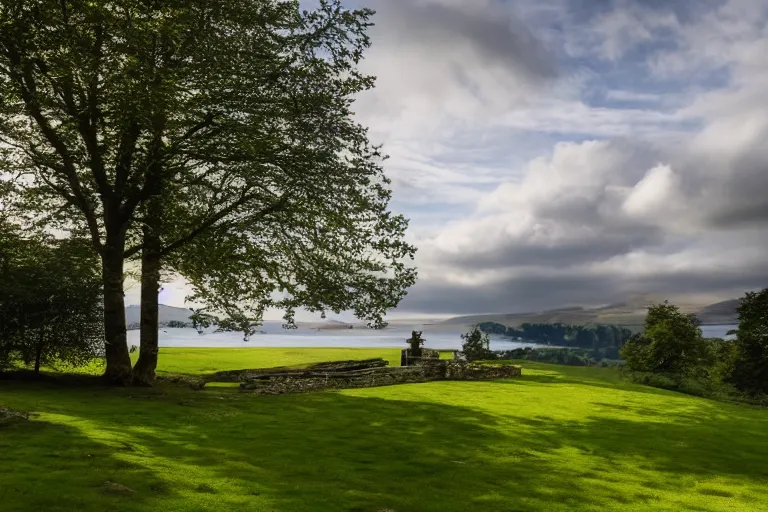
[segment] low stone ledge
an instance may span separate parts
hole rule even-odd
[[[381,358],[373,358],[362,360],[350,360],[323,362],[311,364],[303,368],[289,367],[278,367],[255,369],[247,369],[223,371],[204,376],[205,382],[240,382],[250,380],[256,378],[264,378],[274,375],[301,374],[305,374],[309,375],[314,372],[340,372],[387,367],[389,362]]]
[[[476,363],[471,363],[460,361],[447,361],[445,364],[446,368],[445,377],[448,380],[491,380],[520,377],[521,373],[521,367],[512,365],[499,365]]]
[[[398,384],[427,382],[445,380],[493,380],[517,377],[521,375],[521,367],[509,365],[497,365],[444,360],[405,367],[380,367],[340,371],[327,371],[307,370],[303,371],[271,372],[259,374],[248,374],[244,376],[240,385],[241,390],[265,395],[286,394],[335,389],[344,389],[374,387]]]

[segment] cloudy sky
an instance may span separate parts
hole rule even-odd
[[[396,312],[402,316],[524,311],[570,305],[600,305],[643,293],[718,299],[739,296],[746,290],[768,285],[768,0],[349,0],[349,7],[368,6],[377,10],[365,71],[378,76],[376,89],[359,98],[355,112],[375,142],[383,142],[395,196],[392,208],[411,218],[410,238],[418,247],[420,279]],[[180,283],[170,283],[160,301],[178,306],[185,294]]]

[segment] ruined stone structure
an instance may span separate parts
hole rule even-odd
[[[239,372],[240,389],[262,395],[285,394],[324,390],[383,386],[395,384],[414,383],[444,380],[490,380],[519,377],[522,371],[519,366],[482,364],[445,360],[423,360],[418,365],[398,367],[388,367],[385,360],[375,359],[364,361],[350,361],[331,363],[323,363],[305,368],[292,370],[284,369],[244,370]],[[234,371],[218,377],[209,377],[209,381],[233,377]]]
[[[401,350],[401,359],[400,366],[412,366],[422,364],[423,361],[429,362],[440,360],[440,355],[438,351],[429,349],[419,349],[418,353],[414,353],[411,348]]]

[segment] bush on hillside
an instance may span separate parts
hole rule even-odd
[[[493,359],[495,354],[490,350],[490,342],[489,335],[481,331],[479,327],[476,326],[468,333],[460,335],[463,341],[462,346],[462,351],[468,361],[484,360]]]
[[[666,302],[649,307],[643,332],[632,336],[622,348],[621,355],[626,362],[627,370],[635,372],[646,372],[670,376],[691,377],[695,376],[701,378],[711,370],[714,360],[711,344],[704,340],[696,318],[680,312],[678,307]]]

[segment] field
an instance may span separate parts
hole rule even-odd
[[[291,396],[253,397],[227,386],[196,392],[176,387],[110,389],[85,385],[0,381],[0,404],[38,414],[32,420],[0,428],[0,509],[12,511],[200,511],[204,510],[393,512],[418,511],[568,511],[643,510],[666,511],[768,510],[768,410],[721,403],[621,382],[614,369],[565,367],[524,362],[522,379],[493,382],[441,382]],[[323,360],[380,356],[394,359],[398,351],[318,349],[166,349],[160,354],[163,371],[198,373],[237,368],[297,364]]]

